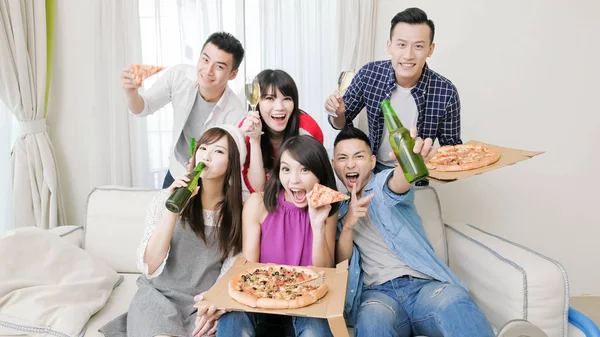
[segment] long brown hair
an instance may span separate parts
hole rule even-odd
[[[196,166],[195,155],[200,145],[213,144],[223,137],[227,137],[228,147],[228,167],[225,176],[223,188],[224,199],[217,204],[215,220],[216,229],[213,233],[217,239],[219,249],[222,253],[222,258],[225,259],[231,254],[236,254],[241,252],[242,244],[242,208],[243,204],[242,195],[241,171],[240,156],[236,142],[228,132],[219,128],[211,128],[202,134],[197,143],[192,160],[193,165]],[[206,243],[205,226],[202,204],[202,179],[200,179],[198,185],[200,188],[199,192],[189,201],[189,205],[182,211],[182,227],[187,223],[195,234]]]
[[[326,151],[321,143],[311,136],[307,135],[300,135],[288,139],[281,147],[274,165],[271,171],[271,178],[267,181],[264,193],[264,203],[267,210],[270,214],[278,208],[278,198],[280,191],[284,188],[281,183],[280,177],[281,157],[287,150],[290,156],[314,174],[317,178],[319,183],[332,189],[337,191],[335,176]],[[339,209],[339,201],[333,204],[328,216],[332,215]]]

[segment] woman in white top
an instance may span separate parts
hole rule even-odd
[[[194,296],[208,290],[231,265],[232,257],[241,251],[242,237],[241,216],[242,212],[241,167],[246,155],[244,137],[239,129],[229,124],[207,129],[197,143],[193,165],[202,160],[205,164],[198,187],[180,214],[169,212],[165,206],[165,201],[176,188],[188,186],[189,178],[185,176],[178,177],[169,188],[157,194],[149,208],[146,217],[146,228],[138,253],[138,265],[142,273],[138,280],[138,290],[133,299],[128,312],[118,317],[100,329],[106,337],[191,336],[199,320],[194,307]],[[205,326],[204,331],[211,330],[212,326]]]

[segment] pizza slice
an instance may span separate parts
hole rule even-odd
[[[315,208],[337,202],[349,199],[350,197],[342,193],[325,186],[318,183],[314,185],[309,201],[311,208]]]
[[[134,75],[134,81],[135,81],[137,85],[141,85],[142,81],[151,76],[159,72],[164,69],[164,67],[152,65],[132,64],[131,67],[132,71]]]

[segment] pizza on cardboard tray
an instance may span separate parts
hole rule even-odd
[[[228,291],[230,296],[239,303],[255,308],[278,309],[292,309],[304,307],[314,303],[324,296],[328,291],[327,285],[323,282],[318,286],[309,284],[306,282],[318,279],[320,275],[308,268],[302,267],[294,267],[282,265],[267,265],[263,267],[256,267],[250,268],[238,274],[229,281]]]
[[[472,170],[494,164],[500,159],[500,153],[494,149],[485,145],[473,144],[459,144],[457,145],[448,145],[440,147],[434,157],[426,164],[428,169],[443,172],[452,172]]]
[[[325,186],[318,183],[314,185],[309,201],[311,208],[316,208],[325,205],[349,199],[350,197],[342,193]]]

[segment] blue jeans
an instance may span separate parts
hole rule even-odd
[[[219,318],[217,330],[217,337],[252,337],[256,336],[256,328],[259,321],[268,314],[262,314],[233,311],[225,314]],[[293,316],[292,319],[293,326],[296,337],[333,337],[326,319],[314,318],[297,316]]]
[[[400,277],[377,286],[365,287],[363,291],[355,328],[356,337],[386,336],[405,337],[422,335],[430,337],[493,337],[494,333],[488,320],[472,299],[465,289],[457,285],[409,277]]]

